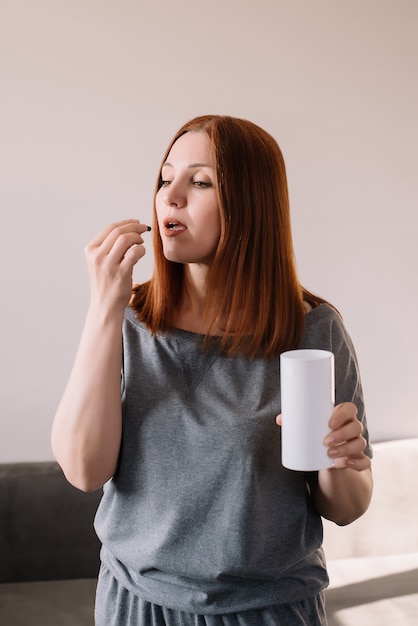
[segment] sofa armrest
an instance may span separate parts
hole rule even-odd
[[[418,552],[418,502],[416,486],[416,478],[418,474],[418,437],[377,443],[373,444],[374,457],[372,463],[374,482],[373,497],[368,511],[356,521],[345,527],[339,527],[324,519],[324,547],[327,560],[346,558],[382,556]]]
[[[93,527],[94,517],[102,492],[84,493],[77,490],[67,482],[58,464],[54,462],[34,462],[0,464],[0,582],[16,582],[84,578],[92,578],[98,576],[100,544]]]

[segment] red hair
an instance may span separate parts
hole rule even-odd
[[[215,164],[221,225],[220,238],[213,263],[208,272],[206,286],[206,303],[204,319],[210,336],[212,328],[219,319],[225,322],[220,344],[225,354],[244,354],[251,358],[257,356],[274,356],[285,350],[297,348],[304,332],[304,296],[312,302],[312,296],[301,287],[297,277],[292,239],[286,170],[281,150],[271,135],[252,122],[225,116],[201,116],[190,121],[180,128],[172,140],[162,161],[164,163],[174,143],[186,132],[206,132],[209,136]],[[131,304],[138,316],[154,333],[168,329],[180,301],[183,284],[183,265],[166,260],[164,256],[158,228],[154,202],[153,237],[155,260],[153,276],[149,282],[135,287]],[[156,193],[163,182],[160,173],[156,187]]]

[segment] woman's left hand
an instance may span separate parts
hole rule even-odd
[[[363,435],[363,425],[357,418],[357,408],[352,402],[346,402],[336,406],[329,420],[330,431],[324,440],[324,444],[328,449],[328,455],[334,462],[333,467],[318,471],[318,483],[314,492],[314,502],[318,514],[340,525],[347,525],[362,515],[368,509],[373,489],[373,481],[371,469],[371,460],[365,453],[366,441]],[[279,426],[282,422],[282,416],[278,414],[276,421]]]
[[[367,444],[366,440],[363,436],[363,425],[357,418],[357,408],[352,402],[346,402],[336,406],[329,421],[330,433],[324,438],[324,444],[328,449],[328,456],[333,459],[335,468],[338,469],[348,467],[358,471],[362,471],[371,467],[371,463],[370,459],[364,452]]]
[[[357,418],[357,408],[352,402],[346,402],[336,406],[330,418],[329,423],[330,431],[324,440],[324,444],[328,449],[328,455],[334,460],[334,468],[339,469],[347,467],[358,471],[362,471],[371,467],[371,463],[370,459],[364,452],[367,444],[365,439],[362,435],[363,431],[363,425]],[[281,425],[282,421],[282,416],[278,415],[276,419],[276,424]]]

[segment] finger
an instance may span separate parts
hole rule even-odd
[[[360,455],[363,453],[366,447],[366,442],[364,438],[360,437],[358,438],[343,444],[331,446],[328,451],[328,456],[334,459],[338,458],[353,457]]]
[[[146,252],[145,247],[141,244],[135,244],[128,249],[121,262],[121,268],[123,269],[132,270],[135,264],[144,256]]]
[[[139,220],[135,219],[126,219],[110,224],[104,228],[89,242],[88,246],[93,247],[97,247],[103,244],[103,243],[110,233],[119,227],[132,224],[133,226],[134,224],[138,225],[140,224]]]
[[[108,234],[106,239],[99,247],[93,248],[87,247],[86,252],[87,260],[89,264],[97,267],[106,266],[119,265],[122,261],[130,248],[135,245],[140,245],[144,243],[141,235],[150,228],[143,224],[135,223],[134,225],[130,224],[125,224],[114,229]],[[135,260],[136,263],[139,257],[145,253],[144,249]]]
[[[329,427],[334,430],[340,427],[357,416],[357,408],[355,404],[351,402],[345,402],[347,403],[342,403],[336,406],[330,418],[329,423]]]
[[[347,459],[346,463],[347,467],[360,471],[371,468],[371,459],[366,455],[364,454],[357,457],[351,457]]]
[[[88,253],[97,250],[104,254],[107,254],[111,251],[119,237],[127,233],[135,233],[141,235],[148,230],[150,230],[150,227],[143,223],[139,222],[139,220],[123,220],[123,221],[112,224],[107,227],[89,243],[86,249]]]
[[[100,247],[101,252],[108,255],[117,256],[122,259],[127,250],[133,245],[143,243],[143,240],[141,236],[147,229],[147,225],[138,223],[139,224],[129,224],[123,225],[115,229],[109,234]]]
[[[278,426],[282,426],[282,415],[280,414],[276,416],[276,423]]]
[[[142,237],[139,233],[133,232],[126,233],[120,234],[114,242],[112,247],[107,253],[107,259],[109,263],[121,263],[128,251],[135,246],[141,246],[144,242]]]
[[[363,424],[355,417],[353,417],[350,422],[346,423],[341,427],[335,430],[333,430],[325,437],[324,441],[324,445],[328,446],[333,445],[339,445],[345,442],[358,438],[362,435],[363,431]]]
[[[367,455],[363,454],[353,457],[346,457],[335,459],[334,464],[334,469],[344,469],[349,468],[358,471],[362,471],[371,468],[371,460]]]

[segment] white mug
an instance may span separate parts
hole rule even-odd
[[[330,467],[333,465],[323,441],[329,431],[328,423],[335,405],[335,388],[334,357],[333,353],[325,350],[307,349],[287,351],[280,356],[281,400],[282,426],[282,465],[289,469],[301,471],[314,471]]]

